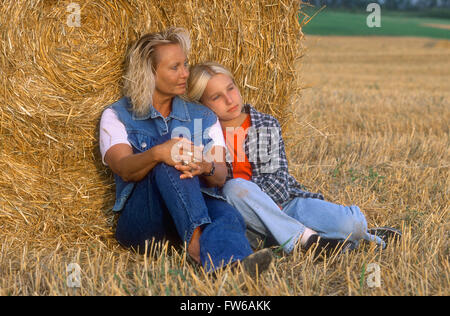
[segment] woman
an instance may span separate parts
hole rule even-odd
[[[256,111],[252,106],[243,104],[240,93],[230,72],[220,64],[210,62],[193,66],[188,82],[188,98],[193,101],[200,102],[215,112],[219,118],[227,142],[229,155],[227,159],[229,169],[228,180],[223,188],[223,192],[228,202],[239,210],[243,216],[249,229],[255,231],[261,235],[272,237],[289,253],[298,242],[306,249],[316,244],[320,247],[351,249],[355,247],[361,239],[376,242],[384,248],[386,243],[380,238],[368,232],[366,219],[357,206],[343,206],[324,201],[322,194],[306,192],[288,172],[287,161],[279,123],[274,117]],[[380,235],[399,235],[398,231],[388,228],[379,228],[373,231]]]
[[[267,267],[272,257],[269,251],[253,254],[245,234],[245,226],[241,215],[227,203],[215,196],[214,187],[222,186],[226,178],[226,166],[223,160],[210,158],[225,145],[217,118],[214,113],[205,107],[182,100],[178,96],[185,93],[188,74],[187,57],[190,46],[189,36],[185,30],[180,28],[170,28],[164,31],[144,35],[133,45],[128,53],[124,79],[124,97],[110,106],[103,112],[100,124],[100,148],[104,164],[110,167],[114,174],[116,186],[116,199],[113,210],[121,213],[117,224],[116,237],[120,244],[143,253],[148,240],[180,239],[187,244],[189,255],[208,270],[217,269],[228,263],[243,260],[243,266],[251,273],[258,264],[260,272]],[[200,160],[188,178],[175,168],[182,168],[186,172],[192,157]],[[208,148],[207,152],[202,151],[204,147]]]

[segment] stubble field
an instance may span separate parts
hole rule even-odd
[[[8,234],[3,237],[0,253],[0,295],[449,295],[449,196],[450,48],[449,41],[411,38],[389,38],[327,37],[307,36],[306,45],[310,48],[301,62],[299,83],[305,88],[301,96],[293,100],[291,120],[284,130],[291,170],[297,179],[313,192],[321,191],[330,202],[357,205],[365,212],[370,227],[387,225],[401,229],[405,235],[402,241],[379,253],[371,245],[364,245],[350,254],[317,260],[297,249],[290,256],[277,252],[277,257],[270,270],[257,279],[240,279],[237,273],[226,269],[213,278],[186,260],[186,252],[181,249],[174,251],[166,245],[155,245],[149,258],[133,254],[119,247],[113,238],[114,216],[106,214],[104,222],[94,223],[107,233],[99,237],[94,235],[88,243],[66,245],[59,243],[51,251],[43,245],[20,243]],[[371,263],[379,268],[379,287],[367,281],[373,277],[373,271],[366,271]],[[66,270],[70,262],[79,267],[80,281],[68,279],[76,270]]]
[[[367,216],[369,226],[389,226],[401,228],[405,235],[401,244],[391,247],[383,254],[378,256],[365,252],[355,254],[354,262],[344,260],[342,270],[331,269],[338,277],[332,283],[323,274],[322,285],[316,291],[306,290],[307,293],[387,295],[449,295],[448,231],[449,227],[449,184],[450,62],[449,41],[419,38],[375,37],[330,37],[308,36],[307,43],[309,49],[300,72],[305,89],[296,109],[296,118],[300,127],[297,131],[285,131],[290,143],[291,165],[298,179],[312,189],[322,191],[330,201],[345,204],[357,204]],[[369,289],[364,281],[363,268],[368,262],[380,265],[381,287]]]

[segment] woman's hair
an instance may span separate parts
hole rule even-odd
[[[229,76],[232,80],[234,84],[235,82],[234,78],[230,71],[220,64],[215,62],[204,62],[196,65],[190,68],[190,73],[187,84],[187,97],[190,101],[199,102],[210,79],[215,75],[219,74],[223,74]]]
[[[130,48],[127,57],[124,75],[123,90],[124,95],[131,98],[132,110],[138,117],[147,114],[152,103],[153,94],[155,89],[155,75],[156,67],[159,61],[156,52],[156,48],[161,45],[176,44],[180,45],[186,55],[188,55],[190,48],[190,42],[189,33],[183,28],[171,27],[163,31],[146,34],[139,38]]]

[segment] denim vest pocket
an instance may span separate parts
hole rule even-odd
[[[142,131],[138,130],[131,130],[127,131],[128,135],[128,139],[133,148],[133,151],[136,153],[143,152],[149,149],[155,145],[155,139],[148,134]]]
[[[120,189],[119,188],[116,180],[116,187],[118,191],[117,193],[116,191],[116,198],[115,203],[112,209],[115,212],[120,212],[123,208],[125,204],[132,192],[136,184],[133,182],[128,183],[120,182],[122,185]]]

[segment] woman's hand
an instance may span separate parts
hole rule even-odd
[[[180,177],[180,179],[184,179],[191,178],[209,173],[210,172],[212,167],[212,163],[204,161],[200,162],[192,162],[186,165],[182,164],[178,164],[174,166],[176,169],[183,173]]]
[[[174,167],[182,164],[187,165],[195,159],[201,162],[202,158],[202,153],[203,147],[194,146],[192,142],[187,139],[183,138],[174,138],[158,146],[158,151],[159,161]]]
[[[183,143],[184,149],[180,155],[177,160],[179,161],[174,167],[183,174],[179,177],[182,179],[192,178],[207,173],[211,172],[212,164],[204,160],[203,152],[204,146],[195,146],[191,143]],[[192,145],[189,147],[187,146]]]
[[[176,169],[182,172],[180,179],[188,179],[197,176],[202,176],[203,179],[208,187],[222,187],[226,181],[227,173],[225,150],[222,146],[213,146],[212,149],[203,156],[203,147],[194,147],[194,150],[199,150],[194,152],[194,156],[191,163],[189,159],[183,163],[179,163],[175,165]],[[209,176],[213,166],[211,161],[214,161],[215,170],[213,175]]]

